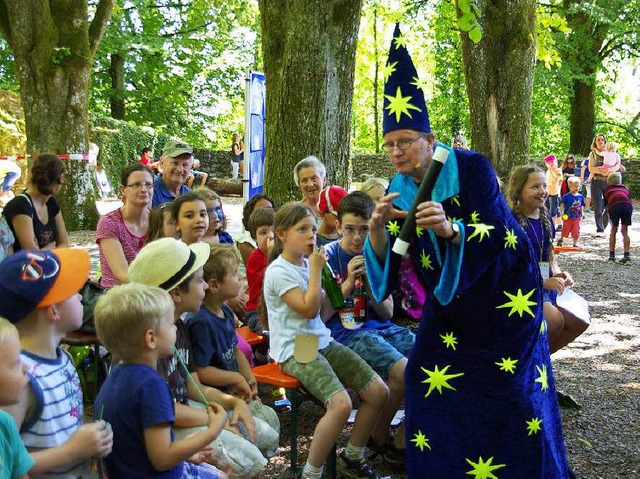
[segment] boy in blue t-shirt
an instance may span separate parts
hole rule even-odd
[[[95,414],[106,418],[112,426],[114,434],[114,450],[105,460],[109,477],[162,478],[191,478],[216,479],[227,476],[205,462],[212,454],[206,449],[226,425],[227,415],[220,405],[209,403],[207,428],[181,440],[176,440],[173,427],[175,421],[174,402],[169,385],[157,372],[158,360],[173,355],[177,329],[174,318],[174,305],[169,293],[158,287],[131,283],[111,288],[98,301],[94,312],[97,333],[102,343],[122,361],[107,378],[95,402]]]
[[[338,278],[345,300],[345,306],[335,313],[326,324],[334,338],[357,353],[382,377],[387,381],[389,388],[389,399],[372,434],[369,446],[391,463],[404,463],[405,437],[403,423],[394,439],[390,432],[390,424],[404,397],[405,386],[404,373],[408,356],[415,343],[415,335],[406,328],[395,325],[390,319],[393,312],[393,301],[391,295],[381,303],[376,303],[370,291],[362,251],[369,229],[369,224],[376,203],[365,193],[356,191],[343,198],[338,207],[338,226],[342,238],[325,246],[328,263]]]
[[[563,213],[563,221],[561,237],[557,242],[557,246],[562,246],[563,240],[571,235],[573,240],[573,246],[577,247],[580,234],[580,223],[583,216],[583,208],[585,205],[585,200],[582,194],[579,193],[580,181],[578,177],[569,177],[567,181],[569,188],[569,192],[564,195],[560,202]]]
[[[239,259],[234,247],[230,245],[211,245],[210,255],[203,268],[203,277],[207,285],[204,300],[198,313],[191,313],[185,318],[192,346],[193,356],[198,375],[203,384],[219,388],[246,401],[255,419],[258,439],[257,445],[266,457],[274,456],[279,444],[280,421],[274,410],[260,401],[256,380],[246,357],[238,347],[233,310],[224,302],[238,296],[241,286],[238,274]]]

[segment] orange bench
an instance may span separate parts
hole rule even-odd
[[[297,470],[297,418],[298,408],[301,403],[306,400],[311,400],[324,407],[315,397],[302,389],[302,385],[298,379],[281,371],[279,364],[274,362],[252,368],[252,373],[258,382],[271,385],[277,388],[284,387],[288,392],[288,396],[291,403],[290,444],[290,455],[291,465],[290,467],[295,476]],[[335,444],[332,451],[329,455],[326,462],[326,471],[327,477],[336,478],[336,451]]]
[[[264,343],[266,339],[264,336],[254,332],[250,330],[249,326],[243,326],[236,328],[237,332],[251,347]]]
[[[554,251],[555,253],[566,252],[580,252],[584,250],[585,249],[580,247],[566,246],[554,246]]]

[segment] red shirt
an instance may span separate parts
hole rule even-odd
[[[143,155],[140,159],[140,163],[150,168],[151,168],[152,163],[154,163],[153,158],[148,158],[144,156]]]
[[[257,247],[251,254],[248,259],[246,267],[246,273],[248,284],[249,299],[246,305],[246,312],[253,311],[257,309],[262,292],[265,272],[267,267],[268,259],[266,255]]]

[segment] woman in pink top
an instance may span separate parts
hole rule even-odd
[[[128,167],[123,171],[119,188],[123,199],[123,206],[116,210],[101,217],[97,225],[96,238],[99,247],[102,276],[100,283],[104,287],[110,287],[129,282],[128,268],[130,264],[145,244],[149,226],[149,219],[153,187],[153,177],[151,171],[145,166],[138,163]]]

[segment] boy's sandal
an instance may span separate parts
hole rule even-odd
[[[398,465],[406,465],[406,449],[397,448],[392,442],[388,442],[382,445],[378,444],[371,438],[367,441],[367,446],[372,452],[372,454],[368,456],[369,460],[373,460],[380,455],[387,464],[396,466]]]

